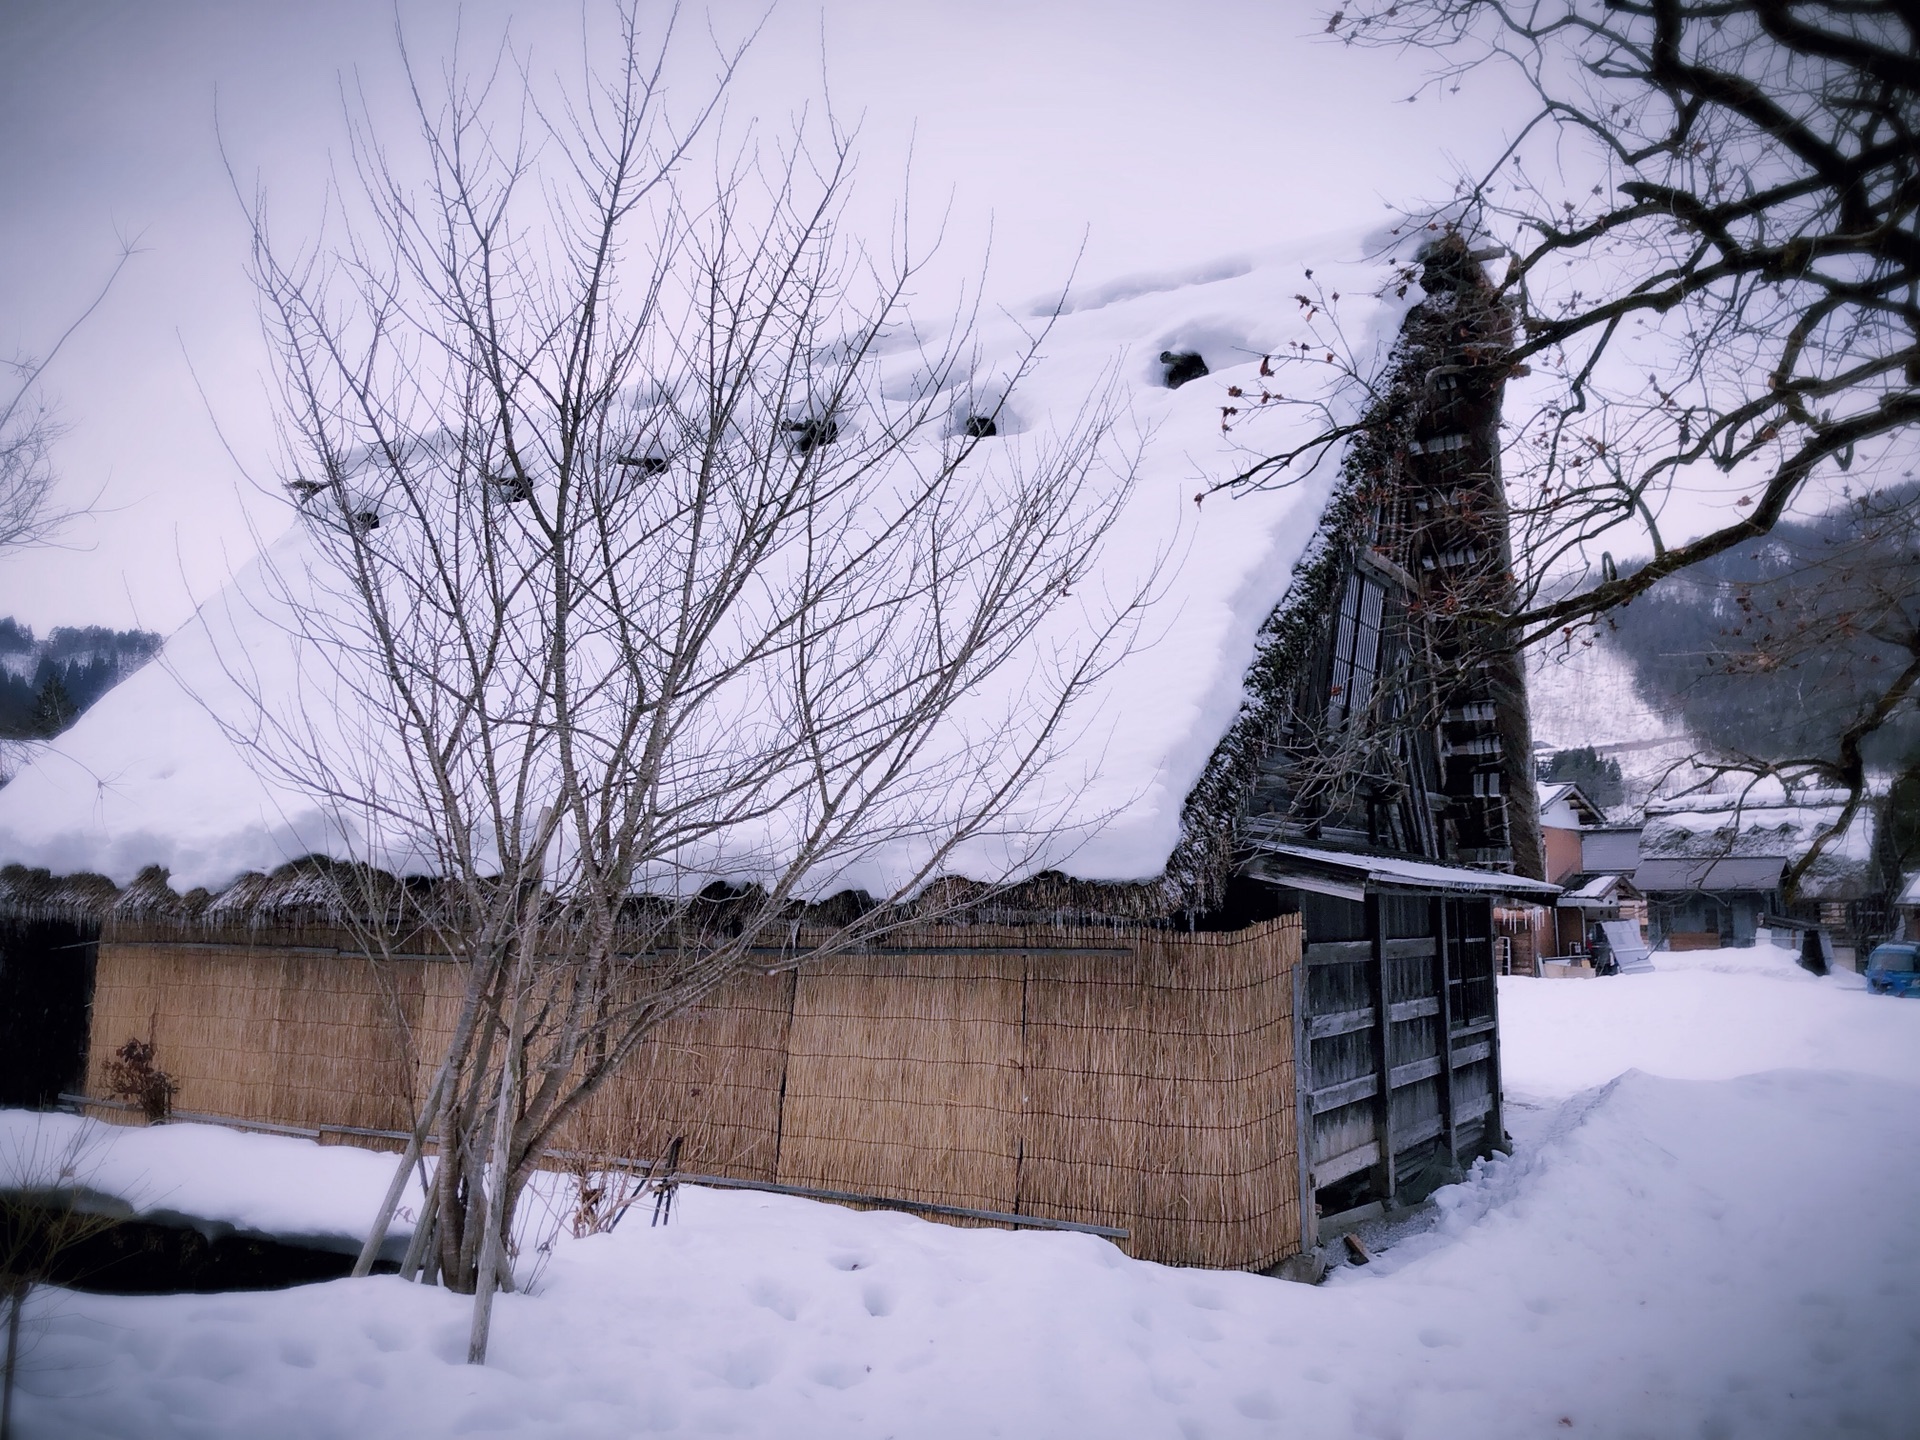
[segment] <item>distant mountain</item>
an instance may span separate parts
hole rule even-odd
[[[99,626],[54,628],[43,640],[30,628],[9,617],[0,619],[0,737],[45,737],[60,732],[114,685],[152,658],[162,645],[161,635],[137,630],[119,631]]]
[[[1913,663],[1912,637],[1920,626],[1920,484],[1910,483],[1861,495],[1808,520],[1782,521],[1763,539],[1730,549],[1665,580],[1612,616],[1612,645],[1631,664],[1639,700],[1722,751],[1773,761],[1834,754],[1841,733],[1888,703],[1896,677]],[[1920,765],[1920,707],[1912,694],[1893,700],[1885,722],[1865,743],[1867,762],[1890,772]]]

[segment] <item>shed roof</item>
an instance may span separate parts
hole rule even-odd
[[[1503,873],[1384,856],[1273,842],[1259,843],[1247,872],[1258,878],[1358,900],[1368,889],[1423,893],[1483,894],[1545,901],[1560,894],[1560,886]]]
[[[1584,906],[1615,905],[1621,900],[1636,898],[1640,889],[1624,874],[1609,872],[1589,875],[1578,875],[1571,877],[1557,903],[1560,908],[1580,908]]]
[[[1907,878],[1897,897],[1896,904],[1905,907],[1920,907],[1920,870],[1907,877]]]
[[[1661,882],[1652,886],[1640,880],[1642,889],[1778,889],[1781,867],[1807,854],[1817,840],[1826,838],[1820,859],[1800,878],[1800,896],[1810,901],[1855,899],[1869,889],[1874,829],[1874,808],[1864,805],[1841,833],[1833,833],[1845,813],[1843,792],[1761,793],[1758,789],[1731,795],[1704,795],[1650,805],[1640,844],[1642,863],[1636,875],[1659,874]],[[1765,883],[1756,883],[1752,864],[1715,872],[1709,884],[1686,879],[1688,875],[1703,874],[1708,864],[1736,861],[1770,864],[1773,874]],[[1690,862],[1694,869],[1647,868],[1655,862]],[[1718,877],[1738,874],[1738,881]]]

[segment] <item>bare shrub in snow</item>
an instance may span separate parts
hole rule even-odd
[[[128,1101],[137,1105],[148,1123],[161,1123],[170,1117],[177,1087],[171,1076],[156,1063],[156,1047],[153,1042],[131,1037],[115,1051],[105,1070],[109,1098]]]
[[[322,680],[283,704],[237,654],[225,658],[260,704],[233,736],[270,773],[330,806],[345,846],[394,871],[433,874],[433,886],[388,884],[374,869],[331,869],[372,957],[427,945],[460,967],[460,1002],[407,1155],[361,1259],[366,1269],[429,1136],[441,1159],[404,1269],[477,1294],[471,1359],[484,1359],[491,1293],[514,1282],[506,1250],[517,1200],[561,1129],[655,1029],[743,969],[786,967],[872,939],[959,861],[980,882],[1030,870],[1055,802],[1033,785],[1083,692],[1126,648],[1145,592],[1071,599],[1132,484],[1103,395],[1051,436],[951,435],[952,393],[969,381],[969,325],[927,342],[905,310],[922,264],[903,222],[885,253],[864,251],[842,232],[852,146],[836,125],[802,118],[785,136],[726,141],[714,107],[675,116],[665,104],[664,51],[649,51],[630,8],[576,84],[550,86],[507,49],[482,73],[449,67],[444,95],[416,87],[423,179],[412,183],[364,117],[354,123],[355,193],[338,201],[331,239],[289,249],[255,207],[254,271],[280,381],[288,486],[303,537],[272,564],[284,622]],[[854,888],[862,902],[807,912],[804,903]]]
[[[82,1130],[63,1143],[53,1142],[38,1128],[0,1144],[0,1307],[5,1311],[0,1323],[0,1440],[11,1440],[14,1391],[24,1356],[23,1339],[25,1309],[34,1289],[54,1273],[61,1256],[117,1224],[114,1217],[80,1207],[80,1194],[99,1162],[99,1134]]]

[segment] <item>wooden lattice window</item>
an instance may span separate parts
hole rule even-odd
[[[1336,623],[1328,705],[1328,725],[1340,726],[1349,715],[1363,712],[1370,701],[1379,666],[1385,589],[1379,581],[1357,569],[1350,572],[1343,593]]]

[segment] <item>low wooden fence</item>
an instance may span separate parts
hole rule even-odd
[[[920,931],[877,952],[839,957],[795,971],[741,976],[655,1035],[570,1126],[562,1146],[597,1153],[647,1156],[682,1135],[685,1171],[1127,1229],[1131,1254],[1171,1263],[1262,1269],[1301,1249],[1293,1010],[1302,940],[1297,916],[1235,932],[973,927]],[[127,1037],[151,1038],[186,1110],[295,1127],[408,1128],[458,1006],[460,967],[431,959],[372,963],[331,933],[176,935],[108,932],[99,949],[91,1041],[89,1093],[102,1095],[106,1060]]]

